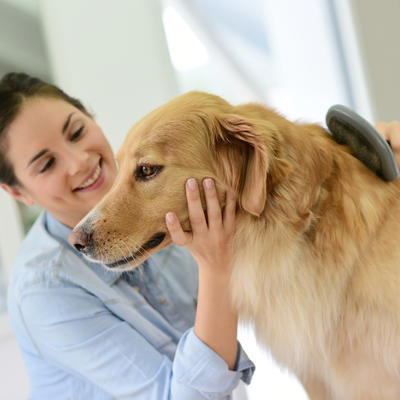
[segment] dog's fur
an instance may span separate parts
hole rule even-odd
[[[115,184],[107,196],[76,229],[90,230],[92,242],[88,248],[91,255],[107,265],[136,253],[136,259],[117,268],[132,268],[171,242],[168,236],[156,247],[141,252],[141,246],[157,233],[167,233],[164,218],[167,211],[176,211],[185,229],[190,229],[187,212],[184,185],[187,178],[194,177],[200,180],[207,175],[215,179],[222,205],[225,189],[232,189],[238,197],[236,244],[236,260],[232,283],[233,300],[242,320],[253,322],[259,340],[272,354],[279,363],[294,372],[302,382],[311,399],[355,400],[360,399],[400,399],[400,182],[388,183],[382,181],[351,155],[346,148],[335,143],[324,129],[318,125],[293,123],[269,109],[257,104],[232,106],[219,97],[199,92],[190,92],[175,99],[146,116],[132,128],[118,154],[120,170]],[[140,178],[140,166],[145,164],[164,167],[147,181]]]

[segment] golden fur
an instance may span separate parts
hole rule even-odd
[[[115,184],[107,196],[78,227],[93,230],[91,255],[108,264],[137,252],[135,260],[117,268],[132,268],[171,242],[167,235],[160,245],[142,252],[141,245],[158,232],[167,232],[163,218],[168,211],[176,211],[185,229],[190,229],[186,207],[184,184],[188,177],[200,179],[207,176],[215,179],[222,204],[224,191],[229,188],[235,191],[238,197],[236,244],[236,261],[232,282],[233,300],[242,320],[253,323],[260,343],[271,351],[276,360],[296,374],[312,399],[356,400],[361,399],[400,399],[400,181],[388,183],[382,181],[348,153],[347,149],[335,143],[323,128],[317,125],[290,122],[270,109],[258,104],[232,106],[219,97],[199,92],[191,92],[175,99],[146,116],[132,128],[118,154],[120,170]],[[136,171],[143,164],[164,167],[149,180],[139,180]]]

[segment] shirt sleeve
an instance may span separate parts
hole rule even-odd
[[[89,380],[116,399],[133,398],[139,400],[179,400],[228,399],[241,377],[249,383],[254,367],[239,345],[236,371],[230,371],[226,363],[194,334],[191,328],[181,338],[173,361],[158,351],[133,327],[110,312],[100,300],[80,287],[63,287],[30,289],[20,300],[20,312],[30,336],[43,358],[78,376]]]
[[[190,391],[196,391],[203,394],[204,398],[213,399],[227,398],[238,384],[240,379],[249,384],[255,368],[254,364],[250,361],[239,342],[236,363],[234,370],[229,370],[227,363],[217,354],[196,336],[192,327],[182,337],[179,342],[173,365],[173,373],[176,378],[172,384],[179,383],[175,389],[175,393],[179,394],[178,399],[189,398]]]

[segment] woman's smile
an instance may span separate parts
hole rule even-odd
[[[83,183],[73,190],[75,192],[83,192],[93,190],[99,187],[104,181],[104,171],[102,167],[102,159],[100,159],[98,163],[94,168],[91,173],[85,180]]]

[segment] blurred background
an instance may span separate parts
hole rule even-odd
[[[131,125],[149,111],[175,96],[191,89],[204,90],[221,96],[235,104],[250,101],[262,102],[275,108],[288,118],[324,124],[325,113],[332,104],[341,103],[351,107],[372,122],[400,119],[398,95],[400,91],[400,55],[397,47],[400,34],[400,0],[392,0],[115,0],[0,0],[0,75],[10,71],[25,71],[60,85],[70,95],[80,98],[94,114],[114,148],[118,148]],[[0,398],[10,400],[27,399],[29,391],[29,383],[19,351],[8,324],[5,301],[8,273],[20,241],[40,210],[22,208],[4,194],[0,192]],[[241,327],[240,340],[257,367],[253,382],[244,392],[236,395],[238,400],[282,399],[299,400],[308,399],[299,383],[287,371],[280,369],[268,355],[257,346],[250,328]]]

